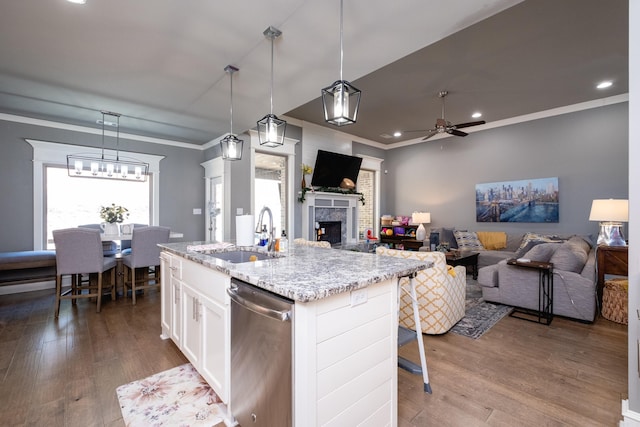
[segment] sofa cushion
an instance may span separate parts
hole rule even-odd
[[[516,256],[519,258],[524,256],[527,252],[535,246],[542,243],[546,243],[561,242],[567,239],[559,236],[553,235],[545,235],[534,233],[526,233],[522,240],[520,246],[516,252]]]
[[[485,250],[498,250],[503,249],[507,247],[507,235],[505,232],[493,231],[478,231],[477,234],[479,240]]]
[[[522,256],[533,261],[549,262],[551,258],[556,251],[561,245],[558,243],[543,243],[535,246]]]
[[[588,259],[588,250],[585,250],[584,246],[575,242],[568,241],[561,244],[559,248],[554,253],[549,262],[554,263],[554,270],[572,271],[570,272],[580,273]]]
[[[465,250],[485,250],[479,240],[476,232],[468,232],[456,230],[455,229],[454,234],[457,243],[458,249]]]

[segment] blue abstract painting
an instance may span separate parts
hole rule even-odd
[[[520,222],[543,223],[559,223],[559,202],[558,177],[541,178],[489,183],[476,184],[476,222]]]

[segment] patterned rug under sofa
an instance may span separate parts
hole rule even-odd
[[[467,278],[467,289],[465,305],[465,317],[460,320],[449,332],[468,337],[474,339],[478,339],[500,320],[511,312],[513,307],[495,303],[487,302],[482,299],[482,295],[481,288],[474,279]]]
[[[118,387],[116,391],[125,425],[129,427],[156,426],[214,426],[223,421],[226,412],[226,408],[217,395],[193,367],[190,363],[182,365],[153,375],[147,378]]]

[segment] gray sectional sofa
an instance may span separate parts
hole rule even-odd
[[[553,262],[554,268],[553,314],[589,322],[595,319],[596,309],[595,247],[585,239],[576,235],[565,241],[550,243],[538,243],[520,257],[536,261]],[[479,269],[478,282],[482,289],[483,296],[485,300],[528,309],[538,309],[539,276],[537,270],[507,264],[506,258],[494,264]]]

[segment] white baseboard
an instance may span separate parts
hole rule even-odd
[[[26,292],[36,291],[48,289],[55,289],[55,280],[48,280],[50,281],[37,282],[12,285],[0,286],[0,295],[5,295]]]
[[[622,414],[623,420],[619,422],[619,427],[640,427],[640,413],[633,411],[629,410],[629,403],[626,399],[622,401]]]

